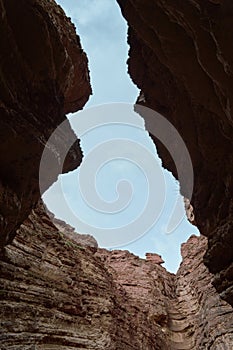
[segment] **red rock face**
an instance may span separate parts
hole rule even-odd
[[[104,350],[123,350],[218,349],[233,350],[233,312],[231,306],[221,299],[212,286],[212,276],[202,262],[207,245],[206,238],[193,236],[182,247],[182,264],[176,276],[168,272],[161,265],[161,257],[154,253],[147,253],[147,259],[141,259],[126,251],[109,251],[97,248],[96,241],[87,235],[83,237],[77,236],[73,229],[60,220],[55,221],[58,227],[54,226],[38,199],[40,195],[38,187],[38,169],[42,150],[48,138],[58,124],[65,120],[64,113],[81,108],[89,96],[90,90],[86,59],[71,23],[53,0],[0,0],[1,17],[0,22],[1,35],[0,48],[4,54],[0,59],[0,130],[1,142],[0,149],[1,175],[0,190],[0,231],[1,235],[0,266],[0,349],[28,350],[69,349]],[[139,39],[138,32],[131,31],[131,71],[135,70],[134,63],[140,70],[134,72],[146,78],[144,84],[146,101],[155,101],[158,93],[166,97],[164,104],[158,107],[171,108],[171,116],[179,124],[174,108],[175,97],[181,96],[179,107],[191,107],[191,96],[195,103],[195,83],[191,82],[188,90],[185,83],[187,71],[184,66],[184,81],[172,75],[168,67],[173,67],[170,62],[166,67],[156,61],[154,51],[145,45],[144,38],[148,30],[143,21],[141,28],[143,34]],[[230,205],[219,205],[218,217],[213,218],[218,202],[214,203],[220,189],[219,179],[221,175],[227,190],[231,187],[231,178],[226,182],[225,173],[219,168],[220,173],[216,176],[216,193],[204,204],[203,221],[208,217],[208,202],[213,212],[211,218],[216,220],[209,226],[217,228],[209,239],[209,249],[205,258],[212,268],[220,266],[218,260],[223,256],[221,264],[229,260],[225,247],[230,230],[230,220],[226,220],[222,226],[213,226],[223,220],[226,206],[230,214]],[[75,136],[67,123],[67,133],[60,135],[58,152],[66,148],[69,138],[75,142],[67,157],[63,170],[68,171],[76,167],[81,159],[81,152]],[[206,170],[210,169],[215,157],[211,154],[208,162],[207,141],[200,131],[206,120],[195,129],[204,149],[192,145],[194,135],[190,134],[191,155],[195,161],[195,148],[201,154],[205,162],[197,180],[200,185]],[[232,278],[231,267],[225,268],[221,272],[214,282],[218,289],[222,289],[226,299],[231,297],[229,290]],[[162,75],[172,79],[166,81],[174,95],[166,96],[163,84],[160,91],[151,88],[160,66]],[[148,5],[152,15],[156,2],[145,3],[140,9],[141,1],[135,1],[136,11],[131,20],[137,17],[138,10],[149,24]],[[223,117],[220,134],[223,142],[220,156],[230,141],[225,140],[230,130],[224,129],[226,121]],[[168,12],[165,1],[158,2],[168,18],[179,11]],[[45,190],[56,178],[58,173],[52,173],[44,185]],[[208,119],[220,128],[218,118],[214,119],[209,109]],[[194,125],[185,122],[181,129],[192,131]],[[200,191],[195,194],[195,203],[200,210]],[[193,2],[185,6],[195,6],[199,11],[203,10],[200,4]],[[224,46],[218,52],[218,58],[222,63]],[[127,1],[125,5],[128,13],[133,2]],[[191,22],[193,13],[184,11]],[[217,97],[222,85],[215,86]],[[197,118],[196,109],[191,109],[193,117]],[[217,259],[214,266],[210,261],[215,255]],[[212,83],[223,81],[216,76]],[[180,11],[180,21],[186,19]],[[155,62],[155,70],[151,69],[151,62]],[[210,105],[215,105],[217,101],[209,101]],[[217,16],[213,10],[209,16]],[[226,193],[226,204],[230,195]],[[220,245],[221,253],[215,249]],[[162,25],[158,17],[156,23]],[[204,116],[200,107],[200,117]],[[203,11],[202,21],[206,18]],[[139,66],[138,58],[142,58]],[[214,189],[211,183],[209,189]],[[226,65],[227,73],[230,68]]]
[[[124,349],[124,343],[119,334],[118,326],[123,325],[128,336],[129,345],[132,337],[137,335],[133,333],[129,334],[130,324],[129,316],[123,310],[125,298],[117,293],[111,275],[107,273],[99,259],[94,257],[94,250],[82,247],[74,241],[61,234],[53,225],[40,203],[22,226],[12,244],[7,245],[2,252],[0,266],[0,320],[1,324],[0,333],[0,346],[1,350],[13,349],[17,350],[34,349],[112,349]]]
[[[70,226],[63,223],[63,233],[54,226],[44,211],[41,202],[21,226],[13,242],[3,249],[0,258],[0,324],[0,350],[51,349],[85,349],[136,350],[140,349],[153,350],[189,349],[195,350],[206,349],[217,350],[222,349],[231,350],[233,345],[233,311],[230,305],[221,300],[211,283],[212,277],[203,263],[203,255],[206,249],[207,240],[203,237],[191,237],[182,247],[183,262],[176,276],[152,260],[141,259],[126,251],[110,251],[87,246],[89,238],[81,243],[70,236]]]
[[[203,262],[203,257],[207,248],[207,239],[203,236],[200,237],[192,236],[186,243],[182,244],[181,252],[182,256],[182,262],[176,276],[177,310],[180,310],[185,316],[185,321],[174,315],[171,328],[175,330],[175,335],[177,330],[182,337],[184,342],[189,344],[189,349],[219,349],[223,348],[230,349],[233,345],[233,334],[232,330],[233,320],[233,311],[231,306],[226,302],[224,302],[216,292],[212,284],[213,275],[209,273]]]
[[[70,225],[66,223],[62,220],[55,218],[54,214],[48,211],[47,207],[46,209],[47,214],[48,212],[49,217],[60,233],[62,235],[64,235],[82,246],[95,248],[97,249],[98,248],[98,244],[95,238],[92,236],[88,234],[79,234],[75,232],[75,228],[74,228]]]
[[[233,49],[232,45],[233,35],[232,23],[233,17],[233,3],[228,1],[219,1],[199,0],[180,2],[165,0],[117,0],[129,25],[129,33],[128,40],[130,47],[128,66],[130,75],[135,83],[142,91],[144,98],[139,102],[163,114],[175,127],[187,145],[192,161],[194,172],[194,189],[191,203],[194,208],[195,222],[202,233],[208,237],[208,249],[203,259],[210,270],[215,274],[214,284],[222,297],[233,305],[233,237],[232,233],[233,215],[232,197],[233,189],[233,179],[232,175],[233,165],[232,153],[233,149],[233,122],[232,118],[233,102]],[[162,144],[155,138],[156,146],[166,168],[170,169],[176,177],[176,169],[172,159]],[[182,194],[186,197],[188,176],[181,181]]]
[[[136,307],[138,313],[133,315],[133,324],[143,336],[144,348],[151,349],[146,339],[149,334],[149,340],[153,339],[154,349],[178,349],[231,349],[233,345],[233,311],[230,305],[222,301],[212,285],[212,276],[203,263],[203,256],[206,250],[207,241],[205,237],[192,236],[187,242],[182,245],[182,262],[176,276],[168,272],[152,260],[143,260],[126,251],[111,251],[99,250],[97,254],[101,257],[104,264],[113,277],[119,289],[123,288],[127,297],[126,308]],[[152,335],[156,332],[156,340]]]
[[[158,271],[154,270],[155,264],[151,264],[126,252],[109,252],[92,248],[81,246],[76,241],[69,238],[69,226],[67,235],[58,231],[44,212],[40,203],[22,226],[12,244],[7,245],[2,252],[0,263],[0,320],[1,324],[0,337],[0,349],[4,350],[12,348],[16,350],[35,349],[57,349],[118,350],[145,349],[152,350],[157,349],[166,350],[170,349],[167,336],[161,329],[166,317],[166,306],[165,302],[173,292],[170,279],[175,280],[164,268],[157,266]],[[114,260],[114,254],[116,258],[115,270],[110,267],[109,263]],[[133,274],[126,279],[129,271]],[[122,285],[119,279],[122,274]],[[105,264],[106,259],[110,262]]]
[[[45,145],[51,134],[58,125],[65,120],[64,113],[72,112],[82,108],[91,92],[86,56],[82,49],[74,27],[61,8],[52,0],[24,0],[20,2],[16,0],[0,0],[0,7],[1,16],[0,23],[1,38],[0,43],[1,56],[0,61],[0,172],[0,247],[8,242],[15,236],[16,230],[36,204],[40,196],[38,180],[40,160]],[[57,164],[56,152],[61,153],[67,149],[68,140],[73,140],[73,145],[67,155],[63,170],[65,172],[74,169],[80,164],[82,153],[77,139],[67,122],[66,134],[60,134],[56,151],[50,154],[53,165]],[[46,180],[43,184],[43,190],[47,189],[56,179],[59,171],[51,171],[48,164],[48,172]]]
[[[160,264],[164,263],[164,261],[161,257],[161,256],[155,253],[146,253],[146,260],[149,261],[154,262],[155,264],[162,265]]]

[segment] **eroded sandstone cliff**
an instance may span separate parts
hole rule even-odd
[[[153,302],[153,309],[149,310],[149,306],[144,310],[144,293],[138,295],[139,304],[129,300],[125,286],[121,286],[114,271],[109,271],[109,266],[104,264],[102,260],[108,252],[102,251],[95,255],[96,249],[82,246],[65,234],[58,231],[44,211],[41,202],[21,227],[13,243],[6,246],[2,253],[0,265],[0,288],[1,292],[0,311],[1,332],[0,345],[1,350],[10,349],[90,349],[110,349],[114,350],[131,349],[169,349],[167,337],[160,329],[165,311],[162,286],[164,282],[162,276],[158,282],[153,278],[165,271],[162,267],[157,274],[149,264],[138,278],[143,276],[147,283],[144,287],[145,295],[150,293],[150,288],[155,284],[151,297],[158,295],[161,300],[156,308],[157,298]],[[129,253],[122,253],[120,265],[134,270],[137,263],[142,266],[143,262]],[[172,294],[171,287],[167,286],[166,291],[168,295]],[[150,270],[154,277],[146,276]],[[124,255],[132,258],[122,260]],[[133,282],[137,284],[139,279]],[[167,273],[168,279],[171,274]]]
[[[202,262],[207,242],[206,238],[193,236],[182,247],[183,262],[176,276],[166,271],[164,267],[152,260],[141,259],[126,251],[109,251],[86,246],[77,242],[80,236],[75,240],[70,237],[69,226],[61,232],[54,226],[45,212],[41,202],[21,226],[12,244],[6,246],[2,252],[0,262],[0,349],[5,350],[11,349],[18,350],[76,349],[97,350],[131,350],[163,350],[188,349],[193,350],[220,349],[231,350],[233,345],[233,311],[231,306],[221,299],[211,283],[212,276]]]
[[[0,0],[0,53],[0,165],[0,245],[3,245],[14,237],[16,230],[36,204],[40,196],[39,183],[39,165],[43,149],[48,139],[56,127],[65,120],[64,114],[81,109],[87,100],[91,92],[86,56],[81,47],[73,25],[65,15],[62,9],[52,0]],[[56,148],[52,150],[51,144],[51,158],[48,164],[48,172],[42,190],[46,189],[56,180],[58,173],[56,165],[58,161],[56,154],[66,152],[68,140],[73,140],[74,144],[67,154],[66,160],[63,168],[64,172],[74,169],[80,164],[82,156],[78,141],[67,120],[66,133],[60,133]]]
[[[0,154],[0,230],[1,236],[0,267],[0,350],[37,350],[106,349],[110,350],[223,349],[230,350],[233,346],[233,314],[231,306],[221,299],[212,286],[213,276],[202,263],[207,244],[206,238],[191,237],[182,248],[183,261],[176,276],[168,272],[161,266],[162,260],[157,254],[147,254],[147,260],[141,259],[126,251],[109,251],[97,248],[96,242],[90,236],[78,237],[71,227],[58,220],[55,228],[39,200],[38,173],[41,154],[47,140],[55,128],[65,119],[64,114],[82,108],[90,93],[90,88],[86,57],[81,48],[73,26],[53,0],[0,0],[1,17],[0,58],[0,133],[1,137]],[[131,46],[130,71],[134,79],[144,92],[147,104],[162,112],[172,120],[188,144],[196,174],[194,205],[198,224],[209,237],[209,248],[205,260],[214,272],[220,272],[215,279],[215,284],[226,300],[231,300],[232,269],[229,264],[231,255],[230,220],[231,215],[230,196],[232,183],[229,174],[231,160],[228,152],[231,142],[230,115],[231,99],[227,99],[230,82],[230,49],[222,42],[223,30],[228,42],[230,34],[231,5],[213,1],[179,3],[174,9],[172,1],[152,1],[124,1],[124,10],[132,25],[129,38]],[[76,137],[67,122],[66,133],[60,133],[58,147],[51,154],[52,165],[57,162],[56,154],[66,150],[68,139],[74,140],[74,144],[67,156],[63,172],[76,168],[81,160],[81,151]],[[211,50],[205,36],[209,33],[216,44],[216,56],[224,68],[224,74],[213,75],[215,61],[205,61],[204,46]],[[183,48],[179,39],[188,45],[189,54],[185,50],[182,71],[178,70],[180,59],[170,45]],[[56,178],[59,173],[48,168],[48,177],[42,186],[45,190]],[[209,139],[205,131],[210,126],[213,139],[213,152],[209,153]],[[166,47],[167,64],[156,52]],[[155,22],[159,29],[157,35],[160,45],[154,47]],[[224,168],[218,167],[216,176],[212,171],[223,156]],[[174,170],[161,145],[159,149],[169,167]],[[193,57],[194,73],[190,74],[189,57]],[[187,116],[181,124],[177,115]],[[217,136],[221,142],[221,149],[217,149]],[[203,84],[203,97],[197,86]],[[197,18],[200,22],[201,33],[197,28]],[[164,32],[163,22],[169,31]],[[204,181],[208,173],[208,184]],[[214,29],[208,32],[210,24]],[[142,21],[138,27],[139,16]],[[202,67],[203,73],[198,79]],[[171,62],[172,53],[175,61]],[[198,81],[195,85],[194,75]]]
[[[222,297],[233,305],[233,205],[232,201],[233,185],[232,171],[233,167],[233,121],[232,117],[233,103],[233,49],[232,45],[233,39],[232,23],[233,19],[233,3],[227,0],[217,1],[204,0],[184,1],[160,0],[117,0],[129,25],[129,33],[128,40],[130,47],[128,65],[130,74],[133,80],[142,91],[144,96],[141,103],[161,113],[174,125],[187,145],[192,161],[194,172],[194,189],[191,201],[194,208],[195,220],[202,234],[208,236],[208,247],[204,260],[210,271],[215,274],[214,284]],[[176,175],[176,167],[163,145],[155,138],[156,144],[164,165]],[[181,190],[186,196],[188,177],[181,179]]]
[[[13,243],[4,248],[1,258],[0,283],[1,287],[0,316],[1,327],[0,348],[4,350],[53,349],[65,350],[72,349],[131,349],[137,334],[131,329],[130,317],[125,309],[126,298],[123,293],[118,292],[112,277],[107,271],[99,259],[94,256],[95,248],[86,248],[80,245],[75,241],[68,238],[55,227],[45,213],[41,202],[21,227]]]
[[[110,252],[101,250],[96,254],[102,257],[105,265],[112,274],[114,280],[119,288],[123,288],[127,296],[127,308],[135,306],[137,313],[133,314],[134,326],[142,325],[148,323],[148,332],[153,330],[165,336],[162,349],[168,347],[168,349],[231,349],[233,345],[233,311],[231,306],[222,300],[212,285],[212,276],[204,265],[203,258],[207,245],[207,239],[203,237],[192,236],[187,242],[182,245],[182,263],[176,275],[171,274],[153,260],[140,259],[126,251],[114,251]],[[156,349],[158,336],[156,335],[152,349]],[[147,343],[141,349],[150,349]],[[144,334],[142,329],[138,328],[138,333]]]

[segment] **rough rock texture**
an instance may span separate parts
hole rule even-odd
[[[0,262],[0,346],[1,350],[29,350],[61,349],[110,350],[169,349],[167,338],[161,330],[159,324],[164,321],[156,318],[156,314],[160,315],[164,311],[163,293],[158,291],[164,283],[161,277],[158,282],[149,281],[145,291],[155,283],[155,287],[151,297],[158,292],[161,299],[157,311],[142,310],[143,305],[138,305],[129,302],[125,289],[116,284],[114,277],[106,268],[100,257],[94,255],[95,248],[80,247],[76,242],[61,234],[53,225],[40,204],[23,224],[12,244],[7,245],[3,250]],[[149,264],[145,269],[156,276],[158,275]],[[132,255],[132,259],[128,263],[140,260]],[[154,310],[156,310],[157,300],[153,301]],[[171,294],[170,286],[165,293]],[[161,267],[159,273],[166,271]],[[144,298],[142,293],[138,298]]]
[[[195,236],[191,236],[187,242],[183,244],[181,249],[182,259],[181,265],[176,275],[176,301],[174,307],[171,303],[170,316],[171,314],[170,326],[170,330],[173,331],[172,338],[174,342],[174,349],[230,349],[233,347],[233,311],[231,306],[220,298],[212,284],[213,275],[209,273],[207,268],[203,262],[203,255],[205,254],[207,246],[207,239],[203,236],[199,237]]]
[[[64,235],[82,246],[86,246],[96,248],[98,248],[98,244],[95,238],[92,236],[88,234],[78,234],[73,227],[62,220],[58,219],[50,212],[48,212],[48,208],[46,211],[48,214],[53,223],[61,234],[65,234]]]
[[[193,210],[193,206],[191,204],[189,199],[185,198],[184,197],[184,202],[185,210],[187,218],[191,223],[194,222],[195,218]]]
[[[132,329],[136,330],[138,341],[138,349],[170,349],[170,340],[167,334],[168,310],[168,306],[171,299],[175,298],[175,276],[166,271],[164,268],[153,262],[142,259],[126,251],[117,250],[110,252],[103,249],[99,249],[96,255],[100,257],[103,263],[113,278],[119,290],[123,290],[127,300],[125,305],[126,312],[132,314]]]
[[[81,246],[74,240],[59,231],[53,224],[45,212],[40,202],[21,226],[14,240],[2,250],[0,262],[0,350],[50,350],[54,349],[65,350],[73,349],[98,350],[161,350],[192,349],[231,350],[233,346],[233,311],[230,305],[220,298],[211,283],[212,276],[201,261],[206,248],[206,238],[193,236],[182,247],[183,262],[176,276],[166,271],[163,267],[152,261],[141,259],[126,251],[111,251]]]
[[[172,122],[187,145],[193,163],[194,175],[194,189],[191,201],[194,208],[195,221],[201,232],[208,237],[208,248],[204,260],[210,271],[215,274],[214,284],[222,297],[233,305],[233,236],[232,232],[233,216],[233,205],[232,201],[233,185],[233,159],[232,155],[233,147],[233,120],[232,116],[233,104],[233,29],[232,25],[233,17],[233,3],[227,0],[217,1],[202,0],[184,1],[160,0],[117,0],[129,25],[129,35],[128,40],[130,47],[129,72],[133,80],[142,91],[139,102],[159,112]],[[177,175],[175,165],[164,147],[159,141],[155,140],[159,153],[162,158],[164,166]],[[186,196],[188,177],[181,179],[181,191]]]
[[[64,113],[72,112],[82,108],[91,92],[86,56],[82,49],[74,27],[61,8],[52,0],[0,0],[0,30],[1,34],[0,47],[0,147],[0,247],[12,240],[18,227],[28,215],[37,202],[40,196],[38,181],[39,167],[42,152],[49,137],[56,127],[65,120]],[[65,132],[59,134],[56,147],[51,146],[51,158],[48,164],[48,172],[43,181],[42,191],[49,187],[58,175],[57,167],[58,159],[57,154],[67,151],[67,141],[71,139],[74,143],[67,155],[63,169],[64,173],[75,168],[80,164],[82,156],[78,140],[67,122]]]
[[[220,298],[212,284],[212,276],[203,263],[203,256],[206,250],[207,244],[207,239],[203,237],[192,236],[182,247],[181,251],[183,260],[176,276],[168,272],[162,267],[157,265],[155,262],[141,259],[126,251],[115,251],[109,252],[100,249],[97,254],[101,256],[107,268],[112,274],[114,280],[119,288],[123,288],[127,296],[127,308],[135,306],[138,314],[134,314],[134,325],[144,325],[146,321],[149,333],[151,325],[158,333],[163,334],[162,340],[163,344],[162,349],[189,349],[204,350],[209,349],[216,350],[223,349],[230,350],[233,346],[233,311],[231,306]],[[152,349],[159,349],[155,345],[159,338],[157,335]],[[143,329],[138,328],[138,333],[142,333]],[[143,349],[149,349],[145,343]]]
[[[0,55],[0,134],[1,138],[0,153],[0,231],[1,235],[0,270],[0,350],[7,350],[99,350],[121,350],[218,349],[231,350],[233,346],[233,312],[231,307],[219,297],[212,285],[212,276],[203,263],[203,255],[206,249],[206,239],[193,236],[182,248],[183,261],[176,276],[168,272],[160,265],[161,259],[157,254],[149,253],[147,260],[141,259],[126,251],[109,251],[97,248],[96,243],[87,235],[81,242],[71,227],[58,220],[55,227],[38,199],[40,195],[38,184],[38,170],[42,151],[47,140],[58,124],[65,120],[64,114],[81,108],[89,96],[90,90],[86,57],[81,48],[72,25],[53,0],[0,0],[1,19]],[[187,97],[187,108],[192,103],[191,116],[195,119],[200,114],[202,122],[194,127],[203,149],[193,143],[192,132],[190,136],[191,152],[195,166],[199,165],[200,176],[196,180],[201,187],[205,172],[209,169],[228,146],[227,136],[231,131],[221,113],[223,109],[219,108],[219,115],[206,107],[201,109],[200,97],[189,79],[191,86],[185,84],[181,78],[173,76],[171,62],[166,69],[155,60],[155,71],[150,71],[150,64],[155,55],[148,37],[148,48],[143,41],[148,29],[142,23],[143,37],[139,38],[132,29],[130,39],[137,44],[130,49],[136,52],[133,56],[132,72],[138,67],[140,58],[146,80],[143,101],[156,101],[157,89],[151,89],[157,68],[161,67],[161,74],[171,78],[168,82],[174,95],[166,97],[171,117],[178,121],[174,106],[177,96],[181,98],[177,107],[181,113]],[[217,168],[219,172],[214,178],[216,182],[216,193],[203,202],[203,221],[207,227],[205,233],[214,232],[213,238],[218,243],[218,233],[222,234],[222,259],[209,237],[210,247],[206,260],[214,271],[219,268],[219,258],[225,267],[229,258],[230,244],[227,251],[223,249],[230,231],[230,220],[225,220],[222,232],[216,224],[223,220],[230,195],[226,193],[223,205],[217,198],[222,189],[219,182],[221,175],[226,187],[230,192],[231,178],[227,182],[225,176],[230,168],[227,152],[224,159],[227,165],[225,169]],[[43,191],[56,179],[59,171],[50,171],[59,161],[59,154],[65,152],[69,139],[75,142],[67,157],[62,171],[68,171],[76,167],[81,159],[81,152],[76,138],[67,122],[65,132],[59,134],[57,149],[51,144],[51,158],[48,164],[48,178],[43,181]],[[208,140],[204,134],[198,134],[204,124],[218,126],[221,119],[221,135],[222,147],[217,154],[208,156]],[[231,285],[232,269],[225,270],[220,266],[221,274],[215,280],[216,287],[224,292],[225,298],[231,300],[231,294],[227,288]],[[222,85],[221,76],[211,80],[216,84],[216,97],[208,102],[215,107]],[[195,194],[194,207],[200,209],[202,195],[201,190]],[[151,15],[157,3],[165,5],[169,2],[148,2]],[[136,4],[135,19],[141,1],[126,1],[125,4]],[[184,125],[191,133],[193,126],[188,118]],[[165,11],[165,17],[177,15],[177,11]],[[201,155],[203,163],[197,164],[196,149]],[[217,58],[225,59],[223,47],[218,53]],[[178,6],[194,6],[197,2],[192,1]],[[162,85],[159,93],[164,94],[166,86]],[[194,16],[192,11],[187,14],[189,20]],[[165,23],[158,20],[162,10],[158,13],[157,24]],[[216,254],[216,265],[210,262]],[[93,247],[87,246],[87,242],[93,242]],[[214,189],[210,181],[208,190]],[[226,75],[231,69],[226,65]],[[213,171],[207,179],[213,179]],[[179,42],[174,29],[174,38]],[[197,220],[200,226],[200,211]],[[192,29],[188,40],[192,40]],[[227,14],[231,15],[230,4]],[[211,222],[207,225],[208,214]],[[210,69],[214,62],[209,61]],[[214,137],[213,152],[216,146]],[[213,137],[219,134],[212,132]],[[149,17],[145,21],[150,24]],[[187,72],[184,64],[185,77]],[[203,22],[208,27],[210,23]],[[198,77],[198,71],[193,75]],[[174,80],[177,85],[174,90]],[[140,11],[143,15],[144,7]]]
[[[163,262],[164,264],[164,261],[160,255],[155,253],[146,253],[146,260],[149,261],[153,262],[153,263],[161,265]]]
[[[132,349],[124,343],[124,338],[119,333],[123,328],[128,336],[128,343],[134,342],[132,338],[137,336],[130,328],[129,315],[124,312],[125,297],[118,294],[112,278],[103,266],[99,259],[94,257],[92,248],[81,248],[73,241],[60,234],[58,230],[53,225],[41,206],[39,205],[21,227],[13,243],[5,247],[1,258],[0,285],[1,296],[0,307],[0,346],[1,350],[18,349],[26,350],[57,349],[61,350],[76,349]]]

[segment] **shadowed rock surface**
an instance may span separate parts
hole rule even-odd
[[[233,305],[233,206],[232,202],[233,184],[233,159],[232,155],[233,147],[233,121],[232,117],[233,103],[233,29],[232,25],[233,17],[233,3],[227,0],[219,1],[200,0],[188,1],[156,0],[117,0],[129,25],[129,33],[128,40],[130,47],[128,66],[130,75],[135,83],[142,91],[139,102],[157,111],[167,118],[176,128],[185,142],[191,157],[194,171],[194,189],[191,203],[194,209],[195,221],[201,233],[208,237],[208,247],[204,260],[210,271],[215,274],[214,284],[223,298]],[[155,139],[156,144],[164,166],[173,172],[177,177],[176,168],[168,153],[162,144]],[[181,191],[186,196],[188,176],[181,179]]]
[[[81,47],[73,25],[65,15],[62,9],[52,0],[0,0],[0,30],[1,34],[0,45],[0,135],[0,242],[1,246],[12,240],[18,227],[28,215],[40,197],[39,184],[39,168],[41,156],[45,145],[48,139],[57,126],[66,119],[63,114],[80,110],[87,100],[91,92],[86,56]],[[68,140],[73,140],[73,145],[67,154],[63,169],[63,173],[74,169],[81,163],[82,155],[77,138],[70,127],[67,120],[63,133],[59,133],[56,146],[50,144],[51,152],[48,163],[46,176],[43,180],[43,191],[49,187],[57,178],[59,173],[58,166],[58,153],[62,154],[67,151]]]
[[[182,244],[181,250],[182,262],[176,276],[176,298],[175,307],[172,306],[170,313],[170,328],[173,332],[172,336],[174,349],[230,349],[233,345],[233,311],[231,306],[226,302],[221,299],[212,284],[213,276],[208,270],[202,260],[207,248],[207,239],[203,236],[199,237],[191,236],[186,243]],[[186,344],[185,348],[182,344]],[[184,318],[180,317],[181,314]]]

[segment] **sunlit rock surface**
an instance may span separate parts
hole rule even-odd
[[[233,17],[233,3],[227,0],[217,1],[201,0],[187,1],[155,0],[117,0],[129,25],[129,33],[128,40],[130,47],[128,65],[129,73],[135,83],[142,91],[138,102],[159,112],[169,120],[176,128],[187,145],[192,161],[194,172],[194,189],[191,203],[194,209],[195,221],[201,232],[208,237],[208,248],[204,260],[210,271],[215,274],[214,284],[223,298],[233,305],[233,207],[232,203],[233,183],[233,121],[232,117],[233,101],[233,29],[232,25]],[[159,141],[155,140],[159,154],[162,158],[164,167],[168,168],[176,176],[176,168],[167,151]],[[189,198],[187,192],[188,175],[181,180],[181,188],[183,195]]]
[[[233,346],[233,311],[230,305],[222,300],[211,283],[212,276],[201,261],[206,248],[206,238],[193,236],[182,247],[183,262],[176,276],[155,262],[141,259],[126,251],[109,251],[83,245],[70,238],[69,225],[66,233],[64,224],[62,232],[52,224],[40,202],[22,225],[13,242],[3,249],[0,261],[0,350],[12,349],[17,350],[34,349],[38,350],[57,349],[118,350],[143,349],[149,350],[192,349],[220,349],[231,350]]]
[[[94,251],[90,248],[82,247],[59,232],[57,228],[53,225],[40,204],[23,224],[13,243],[5,247],[1,256],[0,285],[1,295],[0,308],[1,312],[0,345],[1,350],[16,349],[63,349],[124,349],[119,334],[118,317],[122,315],[124,327],[130,328],[128,317],[123,311],[124,299],[117,295],[112,278],[98,259],[93,256]]]
[[[150,261],[156,264],[160,265],[164,263],[164,261],[160,255],[155,253],[146,253],[146,260],[149,261]]]
[[[92,236],[88,234],[80,234],[75,231],[75,228],[68,224],[62,220],[56,218],[52,213],[47,210],[46,210],[48,215],[62,236],[63,233],[67,237],[73,240],[77,243],[83,246],[93,247],[94,248],[98,248],[98,244],[95,238]]]

